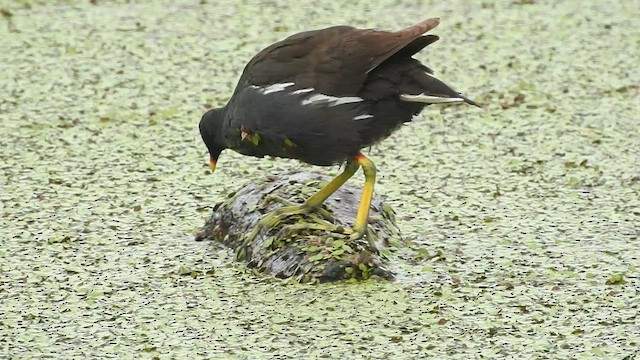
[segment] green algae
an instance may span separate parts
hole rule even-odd
[[[261,358],[287,355],[293,358],[491,358],[515,356],[526,358],[632,358],[638,349],[640,178],[637,56],[639,26],[635,2],[501,1],[490,2],[318,1],[301,5],[294,2],[138,1],[0,1],[0,8],[11,14],[0,20],[0,358],[187,358]],[[290,160],[253,159],[225,152],[214,175],[209,173],[206,152],[196,128],[203,111],[226,102],[246,61],[261,48],[296,31],[338,24],[397,28],[431,16],[440,16],[443,22],[434,32],[443,38],[418,55],[441,77],[483,105],[483,110],[460,107],[432,108],[368,153],[380,171],[376,189],[394,209],[404,236],[410,241],[402,255],[399,279],[393,283],[375,282],[306,286],[256,275],[235,262],[232,252],[191,239],[214,205],[245,182],[305,166]],[[361,185],[360,173],[351,182]],[[320,169],[334,175],[339,169]]]
[[[215,205],[213,213],[195,237],[197,241],[208,239],[223,244],[236,253],[236,260],[244,261],[259,273],[280,278],[292,278],[303,283],[317,283],[347,280],[368,280],[374,275],[380,279],[392,280],[394,276],[389,260],[393,252],[401,248],[403,244],[399,231],[393,219],[393,210],[375,195],[372,200],[366,239],[350,240],[346,230],[351,227],[355,218],[361,195],[361,190],[349,184],[342,185],[320,208],[306,214],[293,214],[263,228],[253,234],[259,221],[267,214],[276,212],[279,208],[296,205],[288,199],[301,197],[300,192],[314,193],[320,190],[331,178],[325,175],[311,172],[294,172],[255,180],[241,189],[230,199]],[[310,194],[302,197],[308,198]]]

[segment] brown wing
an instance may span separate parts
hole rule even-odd
[[[256,55],[246,66],[238,84],[238,88],[248,85],[266,86],[271,84],[293,82],[296,89],[313,88],[319,92],[333,96],[354,95],[363,85],[369,72],[398,52],[410,56],[432,42],[437,40],[437,36],[420,36],[439,24],[439,19],[433,18],[396,32],[390,32],[371,29],[357,29],[346,26],[340,26],[300,33],[289,37],[266,48]]]

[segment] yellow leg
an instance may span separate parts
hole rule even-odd
[[[348,179],[352,177],[359,167],[357,160],[348,162],[342,173],[337,176],[330,182],[312,196],[303,204],[299,205],[285,206],[274,211],[264,215],[252,231],[245,239],[246,243],[252,241],[260,232],[264,227],[272,228],[285,218],[294,215],[307,214],[311,212],[316,208],[322,205],[323,202],[343,185]],[[327,227],[328,232],[335,229]]]
[[[312,208],[319,206],[330,196],[342,186],[349,179],[354,175],[360,165],[357,161],[348,161],[342,173],[335,177],[331,182],[326,185],[312,196],[304,204]]]
[[[366,232],[368,222],[368,218],[373,194],[376,175],[376,168],[373,162],[362,154],[358,154],[354,159],[357,164],[362,167],[365,177],[365,182],[354,226],[353,227],[354,233],[349,237],[353,240],[358,239],[364,236]]]
[[[350,239],[355,240],[362,238],[366,233],[368,222],[368,218],[373,194],[376,175],[376,168],[373,162],[362,154],[358,154],[352,160],[348,161],[344,171],[312,196],[303,204],[297,205],[285,206],[265,215],[253,230],[247,237],[246,241],[252,241],[260,232],[265,227],[271,228],[287,217],[300,214],[308,214],[319,206],[353,176],[359,167],[362,167],[365,177],[365,182],[353,229]],[[327,225],[327,230],[336,230],[330,229]]]

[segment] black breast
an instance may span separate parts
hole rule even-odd
[[[272,156],[297,159],[311,164],[326,166],[342,162],[358,153],[365,142],[363,131],[372,125],[373,116],[368,113],[369,103],[362,98],[355,96],[331,96],[317,92],[311,88],[296,88],[294,83],[281,83],[262,87],[254,86],[247,86],[238,91],[229,105],[225,127],[227,145],[232,149],[244,154],[254,156]],[[241,140],[244,131],[245,139]]]

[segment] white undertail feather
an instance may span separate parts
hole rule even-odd
[[[462,98],[456,97],[457,98],[443,97],[435,96],[423,94],[414,95],[404,94],[400,94],[400,100],[408,102],[414,102],[430,104],[456,103],[461,103],[466,101]]]

